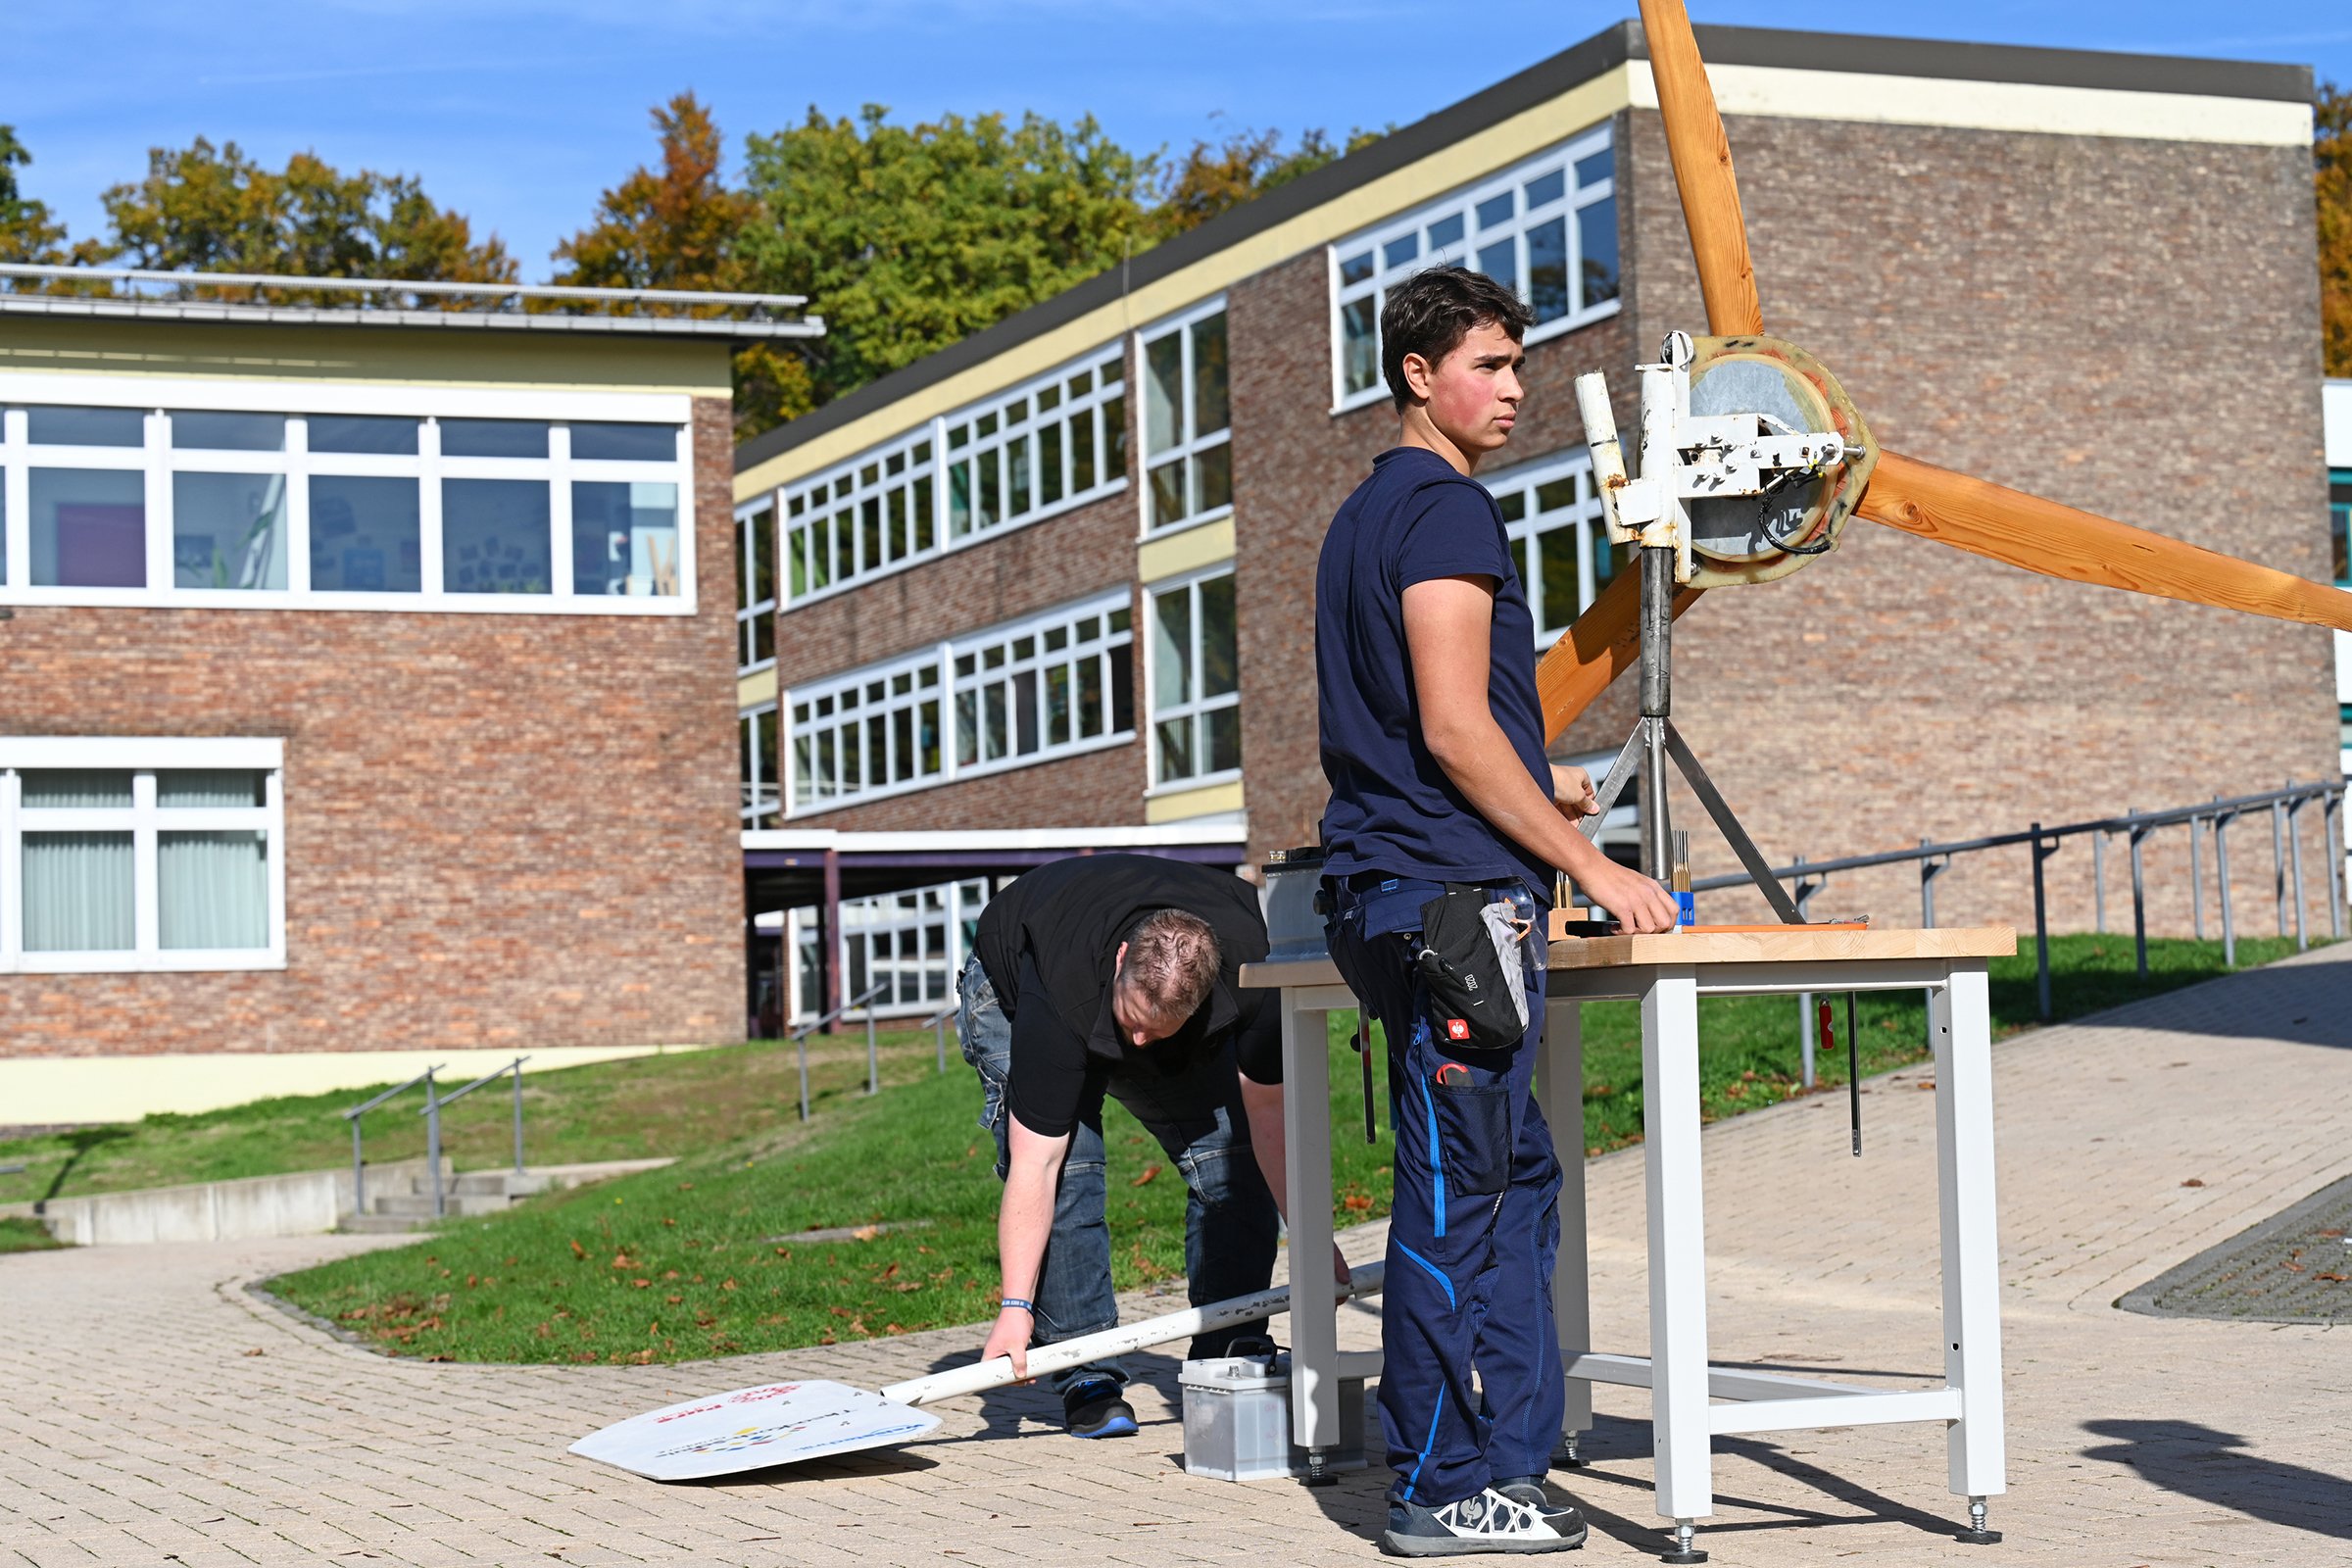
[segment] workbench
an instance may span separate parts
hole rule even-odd
[[[1675,1523],[1674,1563],[1704,1560],[1692,1545],[1695,1522],[1713,1512],[1711,1442],[1715,1435],[1906,1422],[1945,1423],[1950,1492],[1970,1500],[1969,1541],[1988,1541],[1983,1500],[2005,1490],[1986,959],[2015,952],[2014,931],[2000,927],[1911,930],[1801,929],[1567,938],[1549,943],[1544,1027],[1536,1087],[1564,1167],[1554,1305],[1568,1394],[1562,1455],[1574,1463],[1579,1434],[1592,1429],[1593,1383],[1650,1389],[1657,1513]],[[1710,1365],[1708,1361],[1697,1005],[1702,996],[1926,990],[1935,1070],[1943,1313],[1943,1385],[1892,1392]],[[1582,1004],[1605,998],[1638,998],[1642,1015],[1650,1355],[1607,1354],[1592,1347],[1583,1137]],[[1333,1204],[1327,1012],[1358,1006],[1328,956],[1292,956],[1243,967],[1242,985],[1280,988],[1284,1053],[1287,1201],[1294,1274],[1330,1251]],[[1340,1377],[1336,1301],[1296,1289],[1291,1309],[1294,1443],[1306,1450],[1310,1485],[1337,1444]],[[1345,1357],[1348,1374],[1365,1375],[1361,1352]]]

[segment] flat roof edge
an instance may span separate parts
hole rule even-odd
[[[331,327],[418,328],[493,331],[548,331],[647,337],[714,338],[723,341],[820,337],[824,330],[821,318],[773,322],[620,316],[491,315],[457,312],[336,309],[331,307],[249,306],[188,301],[147,301],[114,298],[0,293],[0,316],[154,320],[205,324]]]

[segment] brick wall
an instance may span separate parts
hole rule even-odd
[[[0,733],[284,737],[288,965],[282,972],[0,976],[0,1055],[641,1045],[740,1040],[744,1013],[741,861],[736,840],[730,414],[725,399],[694,400],[699,614],[681,618],[23,607],[0,629]]]

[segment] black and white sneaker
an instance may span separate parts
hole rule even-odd
[[[1090,1439],[1134,1436],[1139,1429],[1134,1409],[1123,1398],[1121,1385],[1102,1378],[1081,1383],[1064,1392],[1066,1429],[1072,1437]]]
[[[1490,1488],[1477,1494],[1434,1509],[1407,1501],[1391,1498],[1389,1527],[1382,1536],[1383,1548],[1393,1556],[1425,1557],[1480,1553],[1536,1553],[1570,1550],[1584,1544],[1586,1534],[1581,1516],[1573,1516],[1573,1528],[1562,1530],[1569,1521],[1549,1518],[1553,1507],[1520,1501]]]
[[[1588,1526],[1575,1505],[1554,1501],[1540,1476],[1509,1479],[1495,1479],[1491,1489],[1517,1502],[1537,1508],[1551,1527],[1559,1534],[1572,1537],[1582,1542]]]

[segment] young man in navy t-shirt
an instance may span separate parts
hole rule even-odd
[[[1382,314],[1383,368],[1402,420],[1398,440],[1337,513],[1322,549],[1315,590],[1321,758],[1333,793],[1322,823],[1332,954],[1352,990],[1385,1026],[1396,1141],[1379,1402],[1394,1482],[1385,1545],[1402,1555],[1565,1550],[1586,1536],[1578,1510],[1552,1502],[1543,1486],[1565,1408],[1551,1294],[1561,1170],[1530,1089],[1543,1014],[1544,916],[1555,868],[1634,932],[1670,929],[1677,907],[1662,887],[1607,859],[1572,823],[1597,806],[1586,773],[1549,764],[1535,673],[1535,626],[1498,508],[1471,472],[1507,442],[1518,412],[1527,308],[1508,287],[1457,267],[1422,271],[1390,293]],[[1529,1022],[1517,1049],[1473,1050],[1431,1028],[1429,1000],[1415,970],[1425,905],[1452,887],[1475,886],[1526,922],[1518,958]]]

